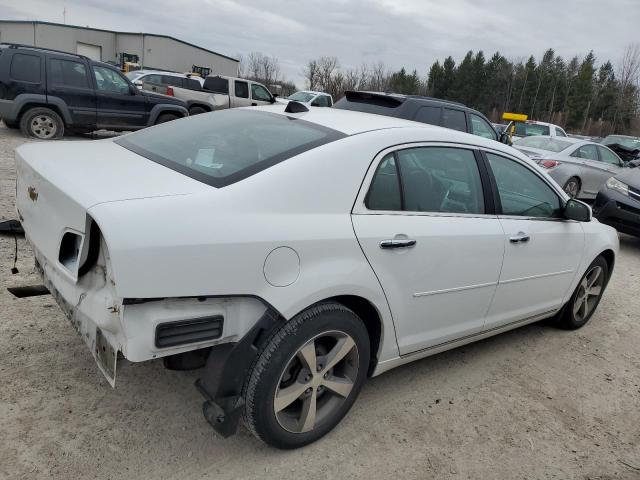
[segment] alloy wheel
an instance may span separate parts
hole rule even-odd
[[[594,266],[583,278],[581,282],[573,304],[573,313],[576,320],[583,321],[588,318],[595,308],[602,293],[605,279],[604,278],[603,269],[599,266]]]
[[[316,336],[304,344],[290,359],[281,375],[275,394],[273,404],[276,418],[281,427],[292,433],[303,433],[311,431],[319,424],[331,418],[350,394],[358,375],[358,349],[352,337],[344,332],[336,331],[327,331]]]
[[[47,115],[36,115],[31,121],[31,130],[36,137],[42,139],[49,139],[54,137],[57,131],[57,126],[55,120],[51,117]]]

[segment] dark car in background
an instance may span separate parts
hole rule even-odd
[[[423,96],[359,91],[346,91],[345,96],[335,103],[333,108],[344,109],[390,116],[440,126],[469,133],[486,138],[506,143],[506,135],[499,134],[486,117],[481,113],[460,103]]]
[[[620,232],[640,237],[640,169],[634,168],[608,179],[597,195],[593,209],[594,214],[599,221],[615,228]]]
[[[86,132],[101,129],[120,131],[133,130],[187,116],[186,104],[181,100],[137,89],[114,65],[93,61],[86,57],[50,49],[13,44],[0,44],[0,117],[9,128],[19,128],[27,136],[43,139],[61,138],[65,130]]]

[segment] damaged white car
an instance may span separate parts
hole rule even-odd
[[[311,109],[292,101],[288,106],[228,110],[186,118],[113,139],[96,141],[31,143],[17,148],[17,211],[47,287],[90,348],[102,372],[114,386],[119,353],[134,363],[163,357],[169,369],[204,367],[197,385],[204,396],[204,416],[223,437],[234,433],[241,418],[255,436],[279,448],[299,447],[320,438],[338,424],[354,402],[366,379],[405,363],[546,318],[555,317],[559,326],[578,329],[592,317],[608,282],[619,247],[616,232],[592,219],[589,206],[569,198],[549,177],[513,148],[464,133],[382,116],[332,109]]]

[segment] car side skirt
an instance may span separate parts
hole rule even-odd
[[[562,308],[551,310],[529,317],[474,334],[456,339],[427,348],[378,363],[372,375],[374,377],[399,366],[452,349],[478,341],[523,326],[552,317]]]

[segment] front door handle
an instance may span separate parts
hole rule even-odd
[[[411,248],[416,245],[416,240],[408,239],[390,239],[388,240],[384,240],[380,242],[380,248],[385,249]]]
[[[531,237],[523,232],[519,232],[515,235],[510,237],[510,242],[513,243],[525,243],[529,241]]]

